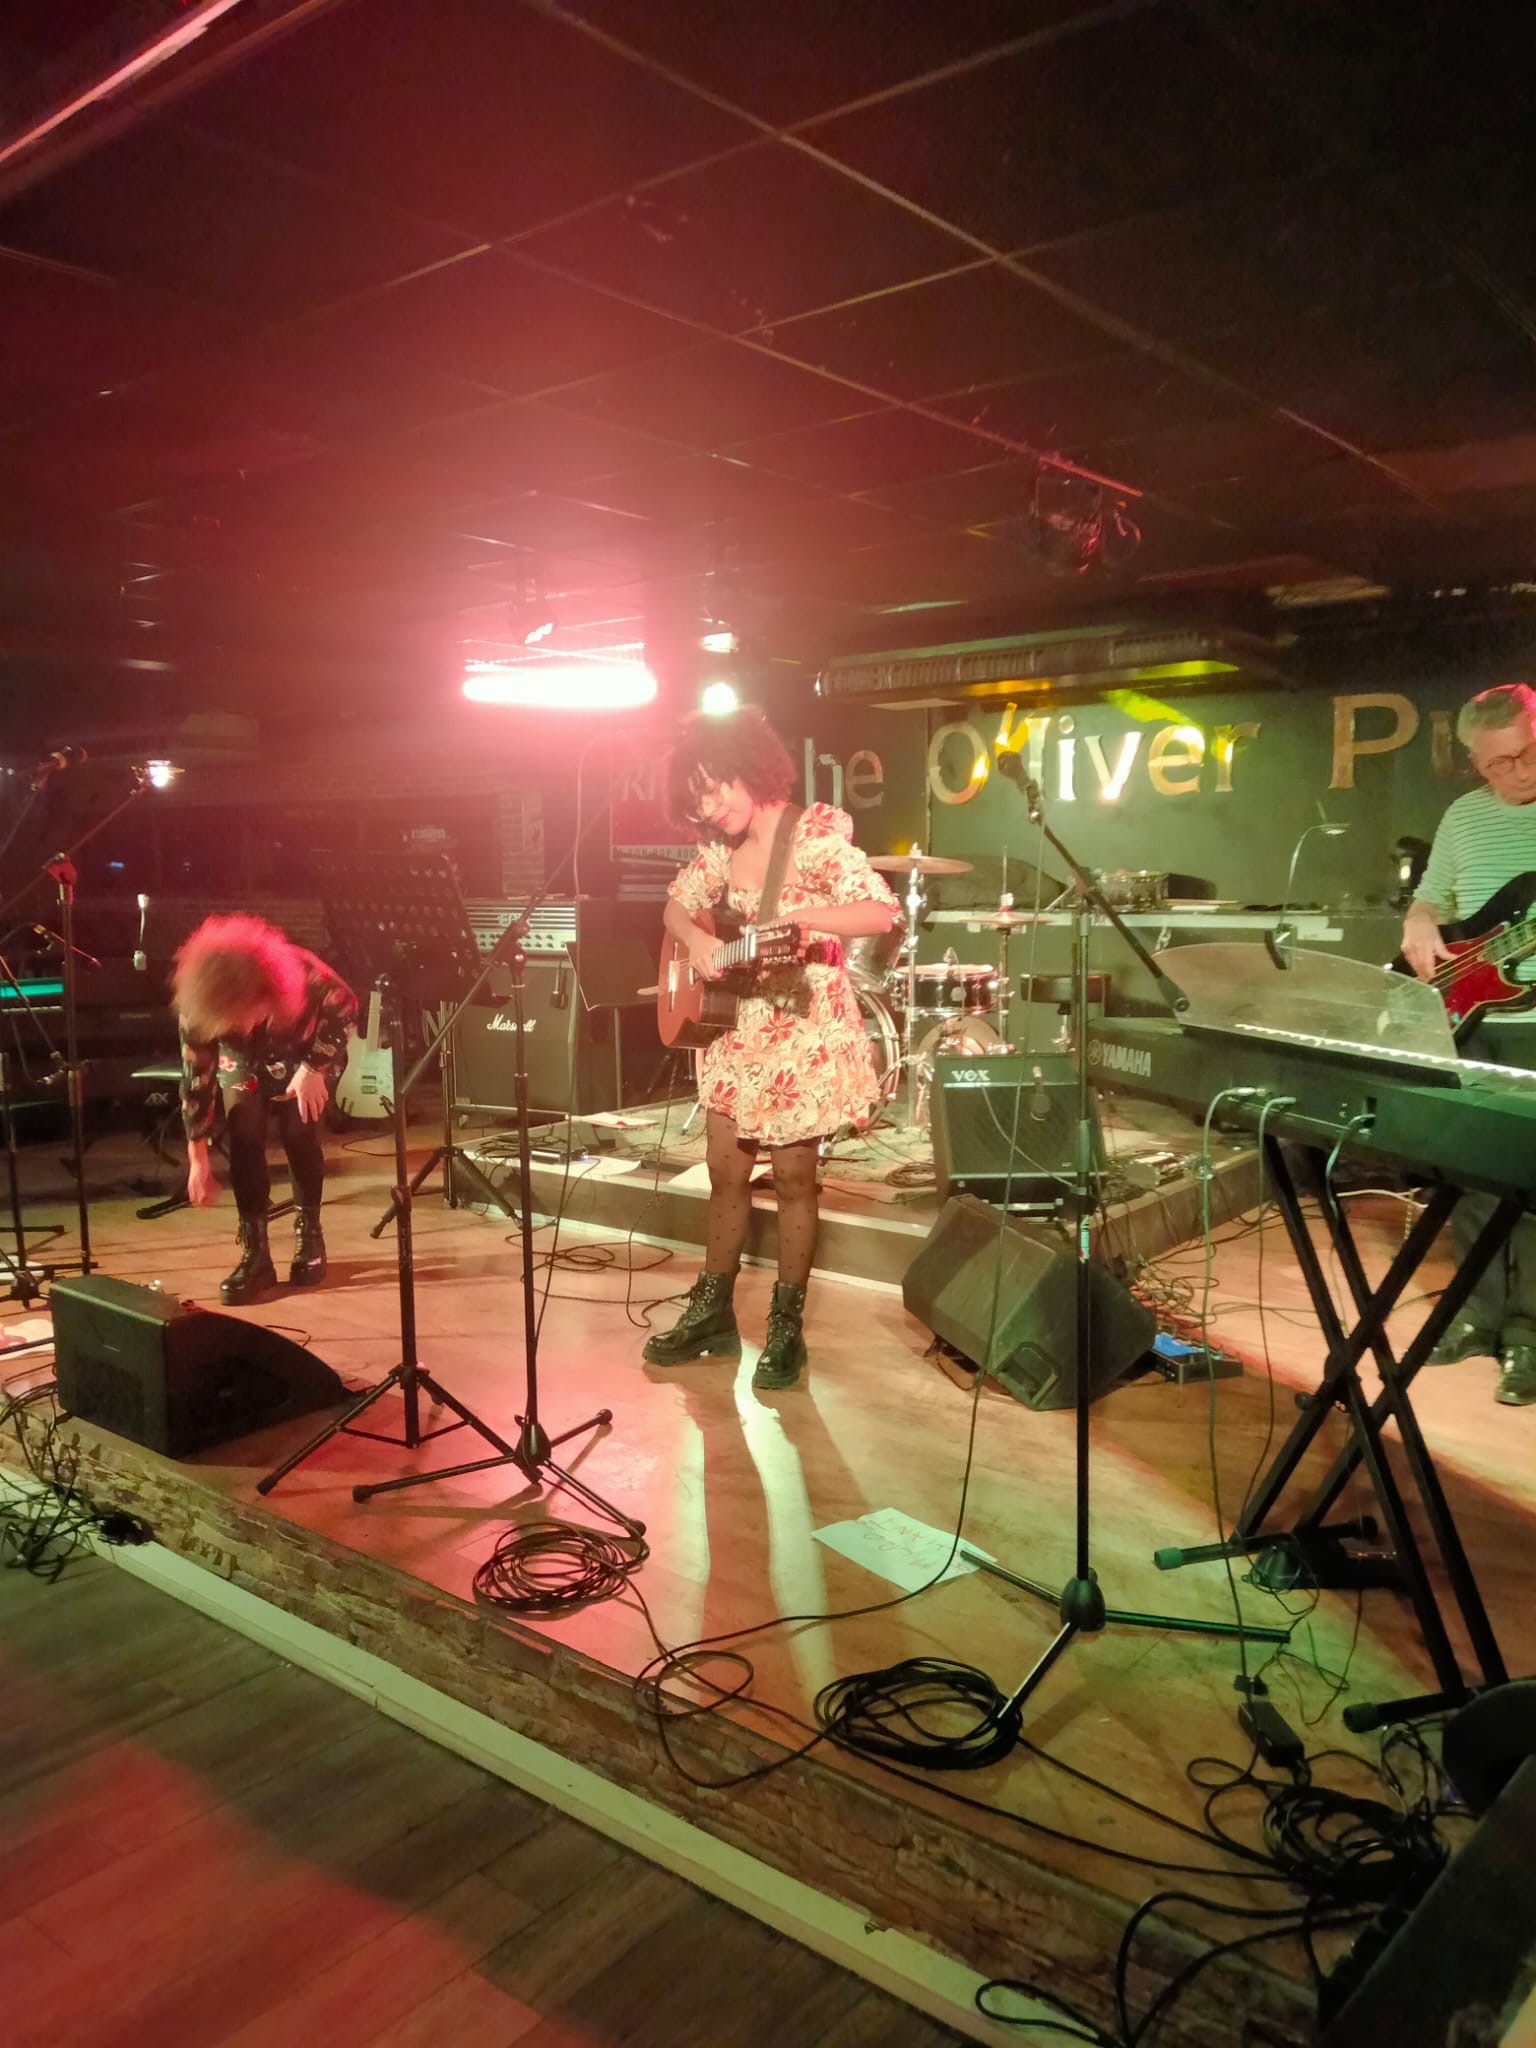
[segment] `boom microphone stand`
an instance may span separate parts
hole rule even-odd
[[[84,1161],[84,1066],[79,1057],[75,962],[81,951],[74,943],[74,909],[78,875],[73,859],[150,786],[143,767],[131,768],[132,785],[125,796],[63,852],[52,855],[24,886],[0,906],[0,924],[45,879],[55,884],[60,908],[65,1049],[63,1066],[69,1106],[71,1142],[70,1167],[75,1181],[80,1245],[79,1262],[82,1273],[89,1275],[93,1269],[90,1242],[90,1223]],[[49,767],[41,763],[32,789],[35,796]]]
[[[1003,754],[1000,769],[1022,788],[1031,821],[1065,864],[1073,880],[1072,975],[1077,1107],[1073,1202],[1076,1213],[1076,1251],[1074,1308],[1076,1545],[1074,1574],[1059,1594],[989,1562],[974,1550],[963,1551],[968,1559],[1037,1597],[1057,1604],[1060,1631],[1012,1695],[1007,1706],[1015,1711],[1026,1702],[1077,1635],[1100,1632],[1107,1622],[1231,1638],[1284,1642],[1286,1630],[1253,1625],[1108,1609],[1091,1560],[1091,1436],[1089,1423],[1092,1316],[1089,1223],[1095,1205],[1094,1122],[1087,1054],[1087,986],[1089,945],[1094,915],[1105,915],[1149,972],[1175,1015],[1188,1007],[1187,998],[1110,905],[1095,882],[1045,820],[1038,785],[1026,778],[1017,755]]]

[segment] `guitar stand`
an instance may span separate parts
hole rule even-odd
[[[1522,1201],[1505,1196],[1400,1358],[1394,1356],[1385,1326],[1462,1194],[1443,1183],[1435,1189],[1378,1286],[1370,1287],[1347,1217],[1328,1192],[1325,1152],[1303,1147],[1318,1176],[1329,1239],[1355,1308],[1355,1323],[1347,1331],[1338,1312],[1282,1145],[1268,1133],[1263,1140],[1267,1172],[1328,1350],[1323,1378],[1241,1514],[1227,1542],[1156,1551],[1154,1561],[1161,1569],[1254,1554],[1253,1580],[1279,1591],[1301,1584],[1356,1588],[1390,1584],[1404,1591],[1412,1604],[1439,1688],[1436,1693],[1345,1708],[1344,1724],[1356,1733],[1463,1704],[1479,1686],[1501,1685],[1509,1677],[1452,1513],[1408,1396],[1410,1384],[1524,1214]],[[1478,1668],[1478,1678],[1468,1679],[1457,1658],[1383,1438],[1389,1420],[1397,1425],[1402,1453]],[[1350,1436],[1289,1531],[1266,1533],[1263,1527],[1335,1406],[1346,1414]],[[1360,1556],[1345,1546],[1377,1538],[1373,1516],[1331,1524],[1326,1519],[1360,1465],[1364,1464],[1391,1550]],[[1359,1379],[1359,1364],[1369,1351],[1382,1378],[1382,1391],[1371,1399]]]

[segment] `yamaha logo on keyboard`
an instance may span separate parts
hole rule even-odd
[[[1152,1076],[1152,1057],[1149,1049],[1128,1047],[1094,1038],[1089,1045],[1089,1061],[1091,1065],[1150,1080]]]

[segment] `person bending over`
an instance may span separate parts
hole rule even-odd
[[[848,1125],[865,1126],[879,1095],[872,1055],[838,941],[888,931],[897,914],[896,898],[853,843],[850,818],[827,804],[815,804],[793,815],[789,855],[773,920],[798,926],[802,957],[788,966],[762,971],[742,1001],[734,1027],[715,1038],[699,1058],[699,1097],[706,1114],[710,1194],[704,1267],[673,1330],[649,1339],[643,1354],[648,1363],[671,1367],[708,1354],[740,1357],[740,1342],[732,1296],[750,1217],[750,1179],[760,1146],[769,1147],[777,1206],[778,1276],[754,1387],[773,1390],[793,1385],[807,1361],[802,1321],[818,1223],[817,1172],[819,1140]],[[701,849],[671,883],[664,923],[702,977],[713,979],[715,941],[697,921],[700,912],[723,909],[754,923],[793,778],[791,757],[759,713],[745,709],[725,717],[690,720],[668,760],[668,795],[673,816],[694,826]]]
[[[324,1164],[322,1115],[342,1066],[358,1006],[352,990],[329,966],[270,924],[252,915],[210,916],[189,935],[175,957],[171,988],[181,1036],[181,1106],[188,1151],[188,1201],[200,1207],[219,1199],[208,1148],[218,1094],[225,1107],[230,1174],[239,1217],[240,1262],[219,1286],[226,1307],[258,1301],[278,1284],[268,1239],[270,1180],[266,1154],[269,1120],[275,1120],[290,1168],[296,1207],[296,1231],[289,1281],[294,1286],[317,1286],[325,1276],[326,1258],[320,1218]]]

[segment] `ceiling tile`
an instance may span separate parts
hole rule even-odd
[[[207,345],[226,332],[226,323],[215,314],[0,252],[0,429],[44,411],[128,382],[176,354]]]
[[[664,6],[653,0],[572,0],[571,11],[685,76],[774,123],[789,123],[920,76],[1015,38],[1048,30],[1096,8],[1097,0],[946,0],[942,6],[918,3],[881,6],[875,16],[869,4],[828,6],[825,0],[777,0],[773,8]]]
[[[137,393],[184,417],[223,421],[233,428],[264,428],[287,434],[310,444],[405,434],[430,421],[449,418],[488,403],[485,390],[424,366],[383,360],[361,348],[349,334],[305,327],[271,331],[259,339],[215,350],[169,368],[135,386]]]
[[[697,346],[697,333],[671,319],[624,304],[600,292],[554,277],[500,250],[486,250],[402,282],[325,317],[325,327],[341,354],[350,349],[448,373],[515,397],[567,384],[621,365]]]
[[[1005,438],[1027,448],[1049,451],[1125,439],[1243,408],[1244,401],[1141,353],[1120,352],[1100,355],[1062,371],[964,390],[928,401],[928,405],[967,426]]]
[[[1436,264],[1421,239],[1396,227],[1370,195],[1319,176],[1233,197],[1219,193],[1195,207],[1115,226],[1027,254],[1028,269],[1161,340],[1199,342],[1233,328],[1303,318],[1321,308],[1375,309],[1422,289]]]
[[[683,451],[674,443],[544,405],[514,403],[483,409],[427,428],[398,442],[395,453],[433,473],[441,482],[433,500],[445,508],[482,503],[521,491],[567,487],[587,478],[677,458]]]
[[[196,431],[184,419],[129,396],[111,394],[79,406],[67,419],[0,437],[0,489],[40,502],[102,513],[177,489],[260,474],[287,466],[307,451],[288,436],[231,422],[211,422]]]
[[[268,318],[296,313],[441,260],[466,246],[460,237],[383,211],[359,196],[342,196],[269,165],[258,166],[159,122],[126,130],[0,206],[0,244]]]
[[[630,63],[571,24],[508,0],[349,0],[197,95],[194,111],[198,124],[397,206],[489,239],[511,235],[753,137],[753,129],[696,96]]]
[[[873,501],[913,517],[953,526],[972,527],[1011,516],[1030,502],[1039,465],[1031,459],[1013,459],[977,465],[958,472],[920,478],[912,482],[882,487],[867,494]]]
[[[888,409],[795,432],[740,442],[731,451],[750,463],[840,493],[864,492],[925,475],[946,473],[972,465],[984,445],[960,429],[899,409]]]
[[[967,254],[951,235],[874,193],[831,166],[779,142],[768,142],[635,193],[519,242],[520,252],[654,306],[730,333],[759,328],[794,315],[952,267]]]
[[[860,408],[859,396],[829,380],[739,343],[719,342],[680,356],[574,385],[559,394],[560,408],[625,428],[669,437],[695,449],[716,448],[757,436],[846,415]]]
[[[1525,431],[1536,425],[1536,356],[1529,338],[1468,285],[1449,284],[1392,307],[1389,317],[1355,318],[1328,312],[1295,322],[1241,331],[1221,338],[1220,357],[1225,368],[1267,400],[1317,423],[1355,445],[1376,449],[1453,442]]]
[[[1158,7],[1122,16],[901,97],[809,127],[806,139],[940,216],[955,221],[1000,251],[1016,249],[1302,168],[1310,152],[1244,69],[1183,8]]]
[[[613,547],[632,548],[639,544],[637,533],[647,523],[612,509],[541,492],[531,492],[494,504],[477,507],[463,529],[478,538],[485,537],[535,551],[588,551]]]
[[[1044,371],[1102,353],[1109,346],[1103,333],[1000,265],[992,264],[885,294],[777,328],[772,339],[777,351],[895,398],[910,399]]]

